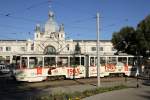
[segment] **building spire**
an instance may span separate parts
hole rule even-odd
[[[52,8],[51,3],[52,5],[52,0],[48,0],[48,6],[50,10]]]
[[[52,0],[48,0],[49,14],[48,12],[49,19],[52,19],[53,21],[54,17],[54,13],[52,11]]]

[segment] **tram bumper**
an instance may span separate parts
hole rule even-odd
[[[31,82],[40,82],[46,80],[47,77],[45,76],[39,76],[37,77],[16,77],[17,82],[18,81]]]

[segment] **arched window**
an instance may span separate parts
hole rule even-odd
[[[48,55],[51,54],[56,54],[56,50],[52,45],[51,47],[50,45],[46,47],[44,51],[44,54]]]

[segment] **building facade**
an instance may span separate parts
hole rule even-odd
[[[95,40],[78,40],[66,39],[65,36],[64,26],[63,24],[59,25],[57,23],[55,20],[55,16],[53,12],[51,11],[49,11],[48,15],[48,19],[46,23],[45,24],[44,28],[37,24],[35,28],[34,39],[32,40],[0,40],[0,63],[3,63],[4,59],[7,63],[11,63],[13,55],[20,54],[44,54],[48,55],[53,54],[72,54],[76,53],[78,47],[79,51],[79,53],[84,54],[96,54],[97,49],[96,45],[97,41]],[[100,55],[113,55],[116,50],[114,49],[112,44],[110,40],[100,40],[100,46],[99,51],[100,49]]]

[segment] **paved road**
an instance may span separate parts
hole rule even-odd
[[[85,84],[84,80],[80,81],[76,80],[77,81],[71,80],[65,80],[65,81],[52,82],[44,83],[46,82],[29,84],[24,83],[18,84],[7,82],[1,81],[0,84],[0,100],[35,100],[33,99],[37,96],[45,94],[62,93],[62,92],[69,93],[77,91],[81,92],[87,90],[87,89],[91,89],[96,88],[96,86],[95,82],[90,82]],[[101,83],[102,87],[108,87],[115,86],[121,84],[126,84],[132,87],[135,87],[136,85],[136,79],[131,79],[127,81],[129,82],[125,82],[124,79],[119,80],[117,79],[112,81],[111,82],[110,79],[103,81]],[[62,85],[58,85],[58,83],[61,84],[59,83],[66,82],[63,84],[67,84],[67,81],[70,83],[71,81],[71,85]],[[39,86],[43,85],[41,84],[44,84],[44,87],[38,87],[37,89],[37,85]],[[72,84],[72,82],[76,82],[76,84]],[[55,83],[55,85],[52,85],[52,83]],[[94,100],[98,100],[100,99],[96,99]],[[89,80],[91,80],[90,78]],[[91,100],[93,100],[92,98]]]
[[[132,88],[120,90],[114,91],[109,92],[95,95],[90,97],[85,98],[82,100],[150,100],[150,86],[145,86],[143,85],[139,88]]]

